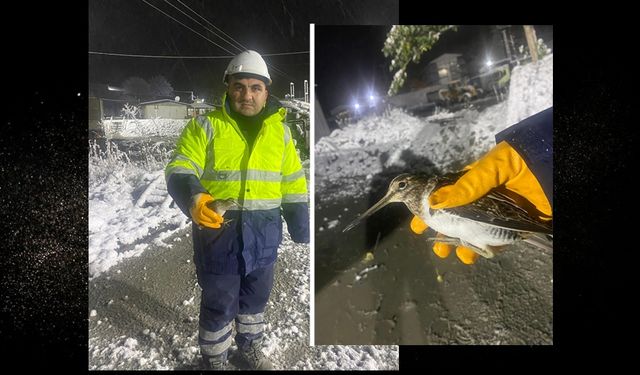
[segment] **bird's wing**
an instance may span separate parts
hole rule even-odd
[[[537,233],[552,234],[552,221],[547,221],[539,219],[530,215],[529,212],[538,212],[532,204],[521,197],[516,197],[514,193],[494,189],[487,195],[467,205],[458,207],[445,209],[448,212],[458,216],[476,220],[488,224],[508,229]]]

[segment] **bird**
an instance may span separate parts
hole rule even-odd
[[[208,207],[215,211],[219,215],[223,217],[227,210],[233,208],[242,208],[236,200],[232,198],[226,199],[217,199],[212,201],[208,203]]]
[[[216,199],[211,202],[207,203],[207,206],[215,212],[222,218],[229,209],[236,209],[245,210],[234,198],[228,198],[226,199]],[[223,226],[226,227],[229,223],[233,221],[233,219],[223,221]],[[203,230],[205,227],[198,225],[198,230]]]
[[[430,207],[428,199],[430,194],[441,187],[455,183],[467,171],[462,171],[438,176],[431,176],[405,173],[397,176],[392,180],[385,196],[343,229],[343,233],[350,230],[364,219],[390,203],[403,202],[413,215],[417,216],[431,228],[442,236],[429,239],[457,246],[461,245],[469,248],[485,258],[492,258],[508,246],[521,240],[543,249],[552,249],[552,222],[538,217],[534,206],[523,198],[505,189],[494,189],[481,198],[469,204],[457,207],[435,210]]]

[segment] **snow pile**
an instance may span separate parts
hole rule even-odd
[[[479,112],[472,108],[453,113],[443,112],[424,118],[415,117],[396,108],[380,116],[370,116],[320,139],[315,148],[316,158],[316,191],[323,191],[323,198],[359,197],[368,194],[373,184],[380,182],[377,176],[388,182],[389,176],[405,172],[443,173],[459,170],[488,151],[495,143],[495,134],[520,120],[532,115],[553,105],[553,54],[536,63],[514,68],[511,80],[511,91],[508,101],[487,108]]]
[[[176,368],[175,359],[180,363],[187,363],[197,361],[199,356],[199,349],[197,345],[185,345],[184,338],[176,336],[170,339],[171,343],[165,342],[162,332],[154,333],[146,329],[139,340],[125,336],[118,337],[116,341],[111,343],[103,342],[93,338],[89,340],[90,363],[89,370],[170,370]],[[195,335],[185,339],[193,343],[198,340]]]
[[[188,223],[183,214],[176,208],[170,208],[171,200],[166,191],[163,169],[168,159],[168,153],[157,148],[143,146],[139,153],[146,155],[145,159],[135,163],[128,154],[120,151],[114,143],[107,142],[103,150],[95,143],[91,144],[89,159],[89,270],[91,279],[129,257],[140,255],[151,243],[162,246],[170,246],[161,241],[178,230],[186,227]]]
[[[106,137],[111,138],[141,137],[160,136],[178,136],[189,120],[187,119],[167,119],[157,118],[155,119],[134,119],[112,120],[103,120],[102,122]]]
[[[509,97],[506,123],[508,126],[518,122],[553,105],[553,53],[546,56],[538,62],[516,67],[513,71],[509,92]]]
[[[418,131],[424,126],[424,121],[418,118],[412,116],[397,108],[394,108],[384,115],[380,116],[372,116],[366,117],[355,123],[343,129],[337,129],[332,132],[330,136],[324,137],[316,144],[315,149],[316,154],[320,155],[324,153],[339,150],[358,149],[373,146],[379,146],[383,148],[385,144],[392,143],[396,145],[410,137]]]

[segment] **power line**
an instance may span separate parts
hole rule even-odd
[[[154,55],[127,54],[94,51],[90,51],[87,53],[97,55],[118,56],[123,57],[146,58],[155,58],[178,59],[227,59],[232,58],[236,55],[205,56],[176,56]],[[288,52],[268,54],[264,54],[261,56],[276,56],[287,55],[304,54],[308,54],[310,51],[299,51],[295,52]]]
[[[179,21],[151,4],[145,0],[142,0],[143,2],[157,10],[173,20],[187,28],[205,39],[209,41],[223,50],[228,53],[232,54],[234,53],[221,46],[216,43],[205,36],[194,30],[188,26]]]
[[[243,49],[233,46],[240,51],[249,49],[243,45],[224,32],[192,9],[190,7],[178,0],[178,2],[195,14],[196,14],[206,22],[217,30],[219,31],[241,47]],[[290,80],[293,80],[293,77],[290,76],[283,71],[279,69],[273,64],[267,63],[267,65],[271,67],[275,72]],[[227,41],[214,32],[209,29],[204,27],[215,35],[229,44],[233,45]],[[164,0],[164,1],[168,3],[168,0]],[[202,26],[199,22],[198,24]],[[266,56],[265,54],[261,56]]]
[[[145,3],[163,14],[185,27],[197,34],[206,40],[212,43],[223,50],[228,53],[232,54],[234,53],[230,51],[211,40],[188,26],[184,24],[168,14],[156,7],[151,4],[145,0],[141,0]],[[290,80],[294,80],[294,78],[290,76],[276,67],[272,64],[267,63],[267,65],[271,66],[274,72],[278,73],[284,77]],[[241,46],[243,45],[237,43]]]
[[[193,18],[177,7],[169,2],[168,0],[163,0],[168,4],[199,25],[219,38],[232,47],[241,51],[241,49],[216,33],[195,19]],[[188,9],[195,13],[193,10],[181,2],[180,3]]]
[[[242,51],[242,49],[247,50],[247,48],[230,36],[210,22],[205,18],[197,12],[196,12],[191,8],[180,0],[178,0],[178,2],[195,14],[217,30],[239,46],[242,48],[235,46],[234,47],[239,50]],[[213,33],[216,35],[218,34]]]

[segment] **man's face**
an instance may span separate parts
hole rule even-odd
[[[263,108],[266,102],[268,95],[268,91],[263,81],[253,78],[247,78],[237,79],[232,76],[229,77],[228,95],[233,110],[243,115],[248,117],[257,115]]]

